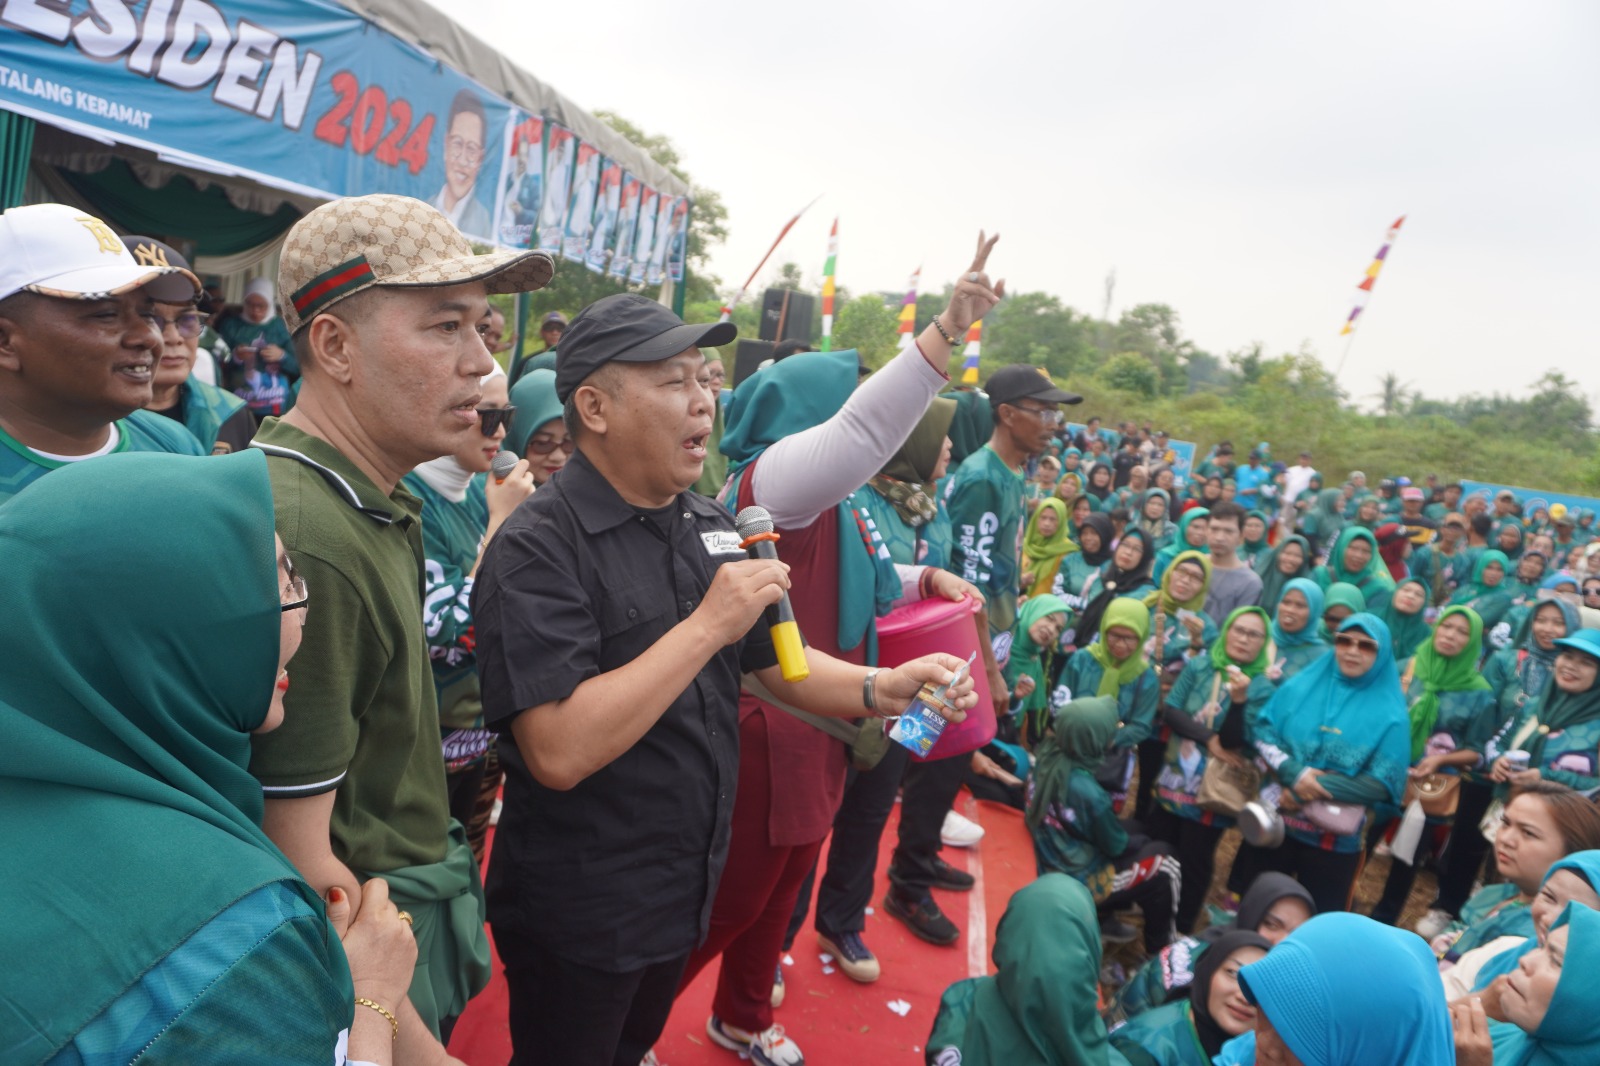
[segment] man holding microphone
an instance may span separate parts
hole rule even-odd
[[[726,857],[738,769],[738,698],[741,674],[752,671],[779,698],[823,716],[897,715],[925,685],[948,684],[961,662],[939,654],[891,670],[873,671],[807,649],[808,680],[785,682],[762,613],[789,591],[788,567],[779,561],[749,559],[726,509],[689,491],[701,473],[715,408],[700,347],[727,344],[735,333],[731,324],[686,325],[664,307],[633,294],[599,300],[573,319],[558,350],[557,389],[577,450],[567,467],[509,519],[487,551],[473,595],[486,721],[513,742],[502,747],[508,782],[487,887],[490,924],[507,973],[515,1064],[634,1066],[650,1050],[666,1021],[685,962],[703,938]],[[964,682],[941,713],[957,721],[976,700]]]

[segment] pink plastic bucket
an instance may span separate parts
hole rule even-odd
[[[942,652],[964,660],[980,648],[976,602],[934,598],[899,607],[878,620],[879,664],[884,667],[893,667],[928,654]],[[926,758],[931,760],[967,754],[989,742],[996,735],[996,720],[983,657],[980,653],[972,668],[979,703],[968,712],[965,721],[948,725]]]

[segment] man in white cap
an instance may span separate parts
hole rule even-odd
[[[292,561],[316,595],[287,695],[283,729],[255,737],[251,768],[266,793],[263,829],[320,893],[337,885],[359,903],[362,882],[381,876],[415,928],[419,955],[409,997],[397,1006],[397,1062],[443,1061],[453,1021],[489,978],[489,953],[477,870],[461,826],[450,819],[435,689],[423,619],[421,502],[399,481],[419,463],[460,450],[463,438],[480,436],[481,378],[496,366],[483,340],[490,323],[489,295],[539,289],[553,276],[553,262],[543,253],[509,252],[479,255],[439,210],[419,200],[389,194],[335,200],[310,212],[291,229],[280,257],[280,292],[304,374],[300,398],[286,417],[267,419],[252,444],[267,453],[277,528]]]
[[[199,281],[185,268],[140,265],[121,240],[101,219],[60,203],[16,207],[0,215],[0,503],[59,466],[113,452],[142,451],[206,454],[192,434],[175,422],[142,409],[151,402],[156,362],[164,346],[154,321],[156,299],[188,303],[199,293]]]

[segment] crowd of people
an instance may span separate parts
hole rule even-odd
[[[1068,433],[1063,408],[1081,401],[1032,365],[997,368],[980,389],[950,383],[957,343],[1003,296],[984,235],[942,312],[882,369],[794,343],[730,391],[714,351],[735,339],[731,324],[686,324],[663,305],[625,293],[541,322],[545,351],[503,364],[505,324],[488,297],[542,288],[555,266],[540,252],[476,253],[436,207],[376,194],[319,206],[287,234],[276,284],[255,282],[228,318],[176,250],[60,204],[0,214],[0,549],[14,574],[0,674],[0,834],[7,852],[0,1053],[3,1061],[444,1063],[454,1022],[490,979],[490,935],[505,968],[514,1063],[648,1065],[677,996],[704,969],[718,974],[706,1038],[763,1066],[801,1066],[805,1055],[782,1027],[782,958],[806,921],[849,979],[877,981],[884,966],[865,939],[882,835],[900,808],[882,912],[933,945],[962,939],[934,892],[972,891],[974,879],[940,854],[983,833],[951,809],[960,789],[1021,810],[1039,868],[1000,921],[991,975],[946,990],[924,1052],[930,1064],[1593,1063],[1600,1042],[1588,973],[1600,947],[1600,564],[1590,576],[1593,516],[1462,498],[1459,485],[1325,478],[1222,443],[1179,485],[1165,433],[1132,424]],[[972,677],[953,653],[879,662],[879,627],[929,600],[972,615]],[[918,758],[885,733],[916,704],[978,739]],[[1389,858],[1383,895],[1367,916],[1350,913],[1365,863]],[[1397,928],[1430,864],[1438,885],[1415,929]],[[790,592],[803,647],[769,625]],[[1104,965],[1105,943],[1139,965]]]

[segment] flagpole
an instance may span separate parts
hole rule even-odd
[[[732,310],[742,299],[749,288],[783,240],[803,214],[821,198],[820,194],[797,212],[782,228],[771,246],[733,298],[721,308],[720,321],[726,322],[731,320]]]

